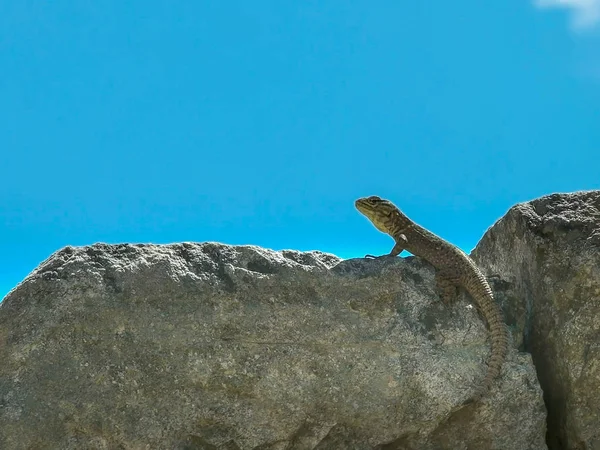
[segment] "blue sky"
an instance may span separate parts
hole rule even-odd
[[[600,41],[597,22],[600,0],[409,2],[326,1],[181,2],[165,1],[0,1],[0,298],[54,251],[66,245],[85,245],[97,242],[144,242],[219,241],[232,244],[255,244],[271,248],[318,249],[347,257],[387,252],[393,244],[353,209],[356,197],[375,194],[391,199],[416,221],[469,252],[490,225],[516,203],[554,192],[600,188]]]

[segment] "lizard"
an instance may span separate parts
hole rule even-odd
[[[451,304],[458,298],[458,288],[462,287],[470,294],[489,328],[491,337],[491,353],[485,378],[474,394],[464,404],[475,402],[487,395],[496,377],[500,375],[507,354],[508,338],[501,309],[495,302],[491,288],[486,278],[470,257],[459,248],[414,222],[390,201],[374,195],[356,200],[355,205],[359,212],[368,218],[377,229],[391,236],[396,241],[390,253],[381,257],[389,256],[396,257],[404,250],[424,259],[436,268],[436,283],[440,298],[446,306]],[[365,257],[377,258],[370,254]]]

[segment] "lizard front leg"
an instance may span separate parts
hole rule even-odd
[[[401,233],[395,240],[395,244],[389,254],[382,255],[378,256],[371,255],[369,254],[365,255],[365,258],[369,258],[374,259],[388,257],[395,257],[399,255],[406,247],[407,243],[407,239],[405,235]]]

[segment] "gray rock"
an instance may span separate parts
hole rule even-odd
[[[600,190],[567,194],[555,194],[515,206],[488,231],[472,255],[485,272],[498,275],[501,282],[495,289],[496,295],[505,302],[508,322],[514,325],[516,338],[521,350],[531,353],[543,391],[548,411],[548,444],[551,449],[600,449]]]
[[[545,410],[530,355],[511,350],[503,374],[483,403],[456,409],[484,376],[489,353],[488,332],[474,309],[464,300],[449,309],[435,295],[432,267],[418,259],[345,260],[320,252],[272,251],[257,247],[186,243],[169,245],[103,245],[62,249],[43,263],[5,298],[0,305],[0,444],[2,449],[327,449],[545,449]]]

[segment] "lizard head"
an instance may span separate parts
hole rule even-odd
[[[362,197],[355,201],[355,205],[358,210],[369,219],[378,230],[391,235],[395,232],[406,227],[410,224],[410,219],[401,212],[393,203],[388,200],[383,199],[377,196]]]

